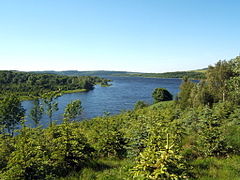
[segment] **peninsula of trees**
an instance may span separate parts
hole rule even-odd
[[[0,93],[1,97],[5,96],[12,93],[19,96],[24,99],[31,99],[39,96],[44,93],[52,91],[71,92],[92,90],[97,83],[103,84],[107,84],[108,80],[99,77],[85,76],[67,76],[63,75],[45,74],[32,73],[13,71],[0,71]]]

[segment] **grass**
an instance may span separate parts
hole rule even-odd
[[[101,84],[101,87],[109,87],[113,84]]]
[[[110,159],[102,159],[91,163],[88,167],[83,168],[81,171],[72,173],[68,176],[58,180],[122,180],[133,179],[131,175],[130,170],[134,164],[131,159],[118,160]],[[223,158],[212,157],[201,159],[197,159],[191,163],[192,167],[192,172],[196,178],[192,179],[205,180],[240,180],[240,156],[231,156],[233,157]]]
[[[115,180],[132,179],[130,175],[129,170],[133,165],[133,161],[132,161],[128,159],[123,160],[111,159],[101,159],[91,163],[88,167],[84,168],[80,171],[71,173],[69,176],[62,178],[58,179],[61,180]]]
[[[174,101],[173,100],[171,101],[164,101],[156,103],[153,104],[148,107],[150,109],[158,109],[171,106],[172,104],[173,106]]]
[[[201,69],[199,70],[193,70],[193,72],[195,72],[206,73],[207,71],[207,69]]]
[[[40,98],[36,96],[20,96],[20,101],[29,101],[34,100]]]
[[[196,179],[203,180],[240,180],[240,156],[233,156],[231,157],[225,158],[221,158],[211,157],[203,159],[198,159],[196,160],[192,163],[193,167],[193,172],[196,176]]]
[[[81,92],[87,92],[87,90],[85,89],[77,89],[75,90],[66,90],[61,92],[64,94],[76,93]]]

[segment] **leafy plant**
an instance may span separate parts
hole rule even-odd
[[[146,102],[142,101],[137,101],[135,105],[134,106],[134,110],[141,109],[145,107],[149,106]]]
[[[21,105],[21,103],[18,97],[14,95],[13,95],[5,97],[3,100],[0,100],[0,125],[4,128],[1,130],[5,131],[5,127],[7,129],[8,133],[12,133],[12,135],[13,135],[16,125],[18,125],[22,119],[23,119],[25,110],[24,109]]]
[[[34,121],[35,125],[36,128],[39,124],[40,120],[42,117],[44,110],[43,106],[40,103],[39,99],[35,100],[33,102],[34,105],[30,112],[30,116],[33,121]]]
[[[68,121],[75,118],[81,114],[83,109],[81,103],[81,101],[79,100],[75,100],[73,101],[66,106],[64,114],[64,120],[67,121]]]
[[[163,143],[158,141],[159,142],[151,143],[152,139],[149,140],[150,142],[143,152],[144,153],[140,153],[139,159],[136,166],[134,167],[133,172],[134,177],[137,178],[144,177],[142,178],[153,179],[171,180],[180,179],[188,179],[187,172],[187,168],[183,158],[180,154],[178,148],[174,147],[173,143],[169,141],[169,134],[167,134],[166,143],[165,147],[161,144]]]
[[[154,98],[154,102],[156,103],[162,101],[168,101],[173,99],[173,96],[172,95],[167,89],[163,88],[157,88],[153,91],[152,96]]]

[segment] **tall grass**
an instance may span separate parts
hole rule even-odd
[[[92,162],[88,167],[87,167],[78,172],[74,172],[69,175],[69,176],[64,178],[60,178],[60,180],[108,180],[115,180],[132,179],[129,173],[129,168],[130,170],[133,165],[133,161],[125,159],[126,160],[110,159],[103,159]]]
[[[196,179],[203,180],[239,180],[240,178],[240,156],[231,156],[233,157],[223,158],[219,158],[213,157],[202,159],[195,160],[192,164],[194,169],[194,174],[196,175]]]

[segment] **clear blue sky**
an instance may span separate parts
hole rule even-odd
[[[232,59],[240,53],[240,0],[230,0],[0,0],[0,69],[33,70],[120,70],[144,72],[162,72],[203,68],[216,62],[220,59]]]

